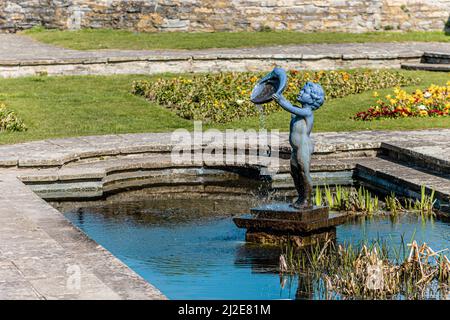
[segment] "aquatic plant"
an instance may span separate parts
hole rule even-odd
[[[379,211],[379,201],[377,196],[370,193],[371,192],[362,186],[357,189],[351,187],[349,188],[336,185],[333,192],[330,186],[326,185],[322,189],[316,186],[315,195],[316,205],[324,205],[329,206],[331,210],[345,211],[349,211],[357,213],[365,213],[371,215]]]
[[[418,211],[423,215],[429,216],[434,214],[433,209],[434,205],[436,201],[434,198],[435,192],[435,190],[431,190],[431,194],[427,196],[426,187],[422,185],[421,188],[421,195],[420,200],[416,200],[415,204],[414,209]]]
[[[356,187],[346,187],[338,185],[334,185],[334,193],[330,186],[326,185],[321,188],[316,185],[315,192],[315,205],[320,206],[329,206],[331,210],[352,212],[356,214],[373,215],[387,213],[394,217],[403,212],[417,213],[425,217],[431,217],[435,215],[434,210],[434,206],[436,201],[435,196],[435,191],[433,190],[428,194],[425,186],[421,186],[421,194],[420,199],[403,198],[403,199],[398,198],[394,192],[384,198],[384,202],[380,201],[377,195],[372,194],[369,190],[362,186]]]
[[[442,253],[448,249],[436,252],[426,244],[418,245],[416,241],[412,241],[409,245],[409,254],[401,258],[402,247],[396,251],[396,258],[393,262],[389,256],[391,247],[385,242],[381,243],[377,241],[370,244],[364,243],[358,248],[348,244],[336,246],[332,240],[328,239],[323,245],[318,244],[308,248],[295,251],[287,245],[283,254],[285,265],[282,273],[291,273],[306,274],[315,282],[324,282],[328,297],[375,299],[403,298],[410,299],[437,298],[441,297],[445,298],[450,286],[450,260]]]
[[[317,184],[315,191],[315,205],[317,206],[321,206],[323,205],[322,194],[320,187]]]
[[[405,210],[404,209],[401,204],[399,200],[400,199],[397,199],[394,192],[391,192],[391,194],[385,197],[385,209],[395,216],[396,215],[401,211]]]
[[[432,190],[428,196],[425,186],[421,186],[421,192],[420,199],[413,199],[409,198],[401,200],[397,198],[393,191],[390,195],[385,198],[385,210],[389,212],[393,215],[396,215],[400,212],[406,212],[417,213],[425,217],[431,217],[435,216],[434,207],[436,200],[434,196],[436,191]]]

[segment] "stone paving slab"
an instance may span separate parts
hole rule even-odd
[[[248,48],[188,50],[114,50],[116,49],[82,51],[67,49],[38,42],[29,37],[16,34],[0,34],[0,61],[12,61],[27,62],[41,60],[42,64],[46,61],[52,63],[67,59],[78,59],[82,61],[97,61],[102,58],[121,58],[123,62],[127,58],[162,58],[171,59],[178,58],[182,59],[196,57],[205,59],[218,58],[244,58],[248,57],[259,58],[273,57],[281,59],[294,55],[298,58],[301,54],[305,58],[314,59],[328,57],[345,56],[346,58],[365,57],[382,58],[399,56],[412,57],[420,57],[425,51],[450,52],[450,43],[432,42],[404,42],[382,43],[360,43],[324,44],[284,45]]]
[[[450,199],[450,179],[428,173],[382,159],[378,158],[371,158],[366,159],[361,159],[356,166],[359,175],[370,179],[373,183],[383,185],[387,182],[389,187],[391,183],[400,186],[402,190],[409,190],[412,192],[407,195],[412,197],[420,194],[420,186],[426,186],[428,191],[434,190],[436,193],[436,197],[445,202],[448,203]]]
[[[403,162],[407,162],[412,166],[416,165],[416,166],[429,169],[444,174],[442,175],[450,176],[450,146],[444,141],[437,141],[433,143],[430,141],[409,141],[407,142],[397,142],[383,143],[382,146],[383,150],[387,151],[389,157]]]

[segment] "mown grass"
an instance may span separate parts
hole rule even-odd
[[[193,125],[191,121],[180,118],[164,107],[151,103],[140,97],[131,94],[131,84],[133,80],[157,78],[153,76],[118,75],[116,76],[74,76],[52,77],[32,77],[13,79],[0,79],[0,100],[21,117],[29,128],[27,132],[0,133],[0,144],[4,144],[51,138],[101,134],[172,131],[178,128],[192,129]],[[354,121],[350,119],[356,112],[367,109],[373,101],[372,91],[326,102],[324,106],[316,112],[314,131],[387,130],[421,129],[428,128],[450,128],[450,117],[442,118],[417,118],[373,121],[369,122]],[[443,84],[450,79],[450,73],[401,71],[415,77],[419,77],[423,80],[419,85],[405,88],[410,92],[417,87],[424,87],[432,83]],[[290,114],[280,111],[269,116],[266,120],[266,128],[289,131]],[[220,125],[212,125],[204,126],[205,129],[213,127],[220,129],[233,128],[247,129],[252,128],[258,129],[260,124],[258,116]],[[387,94],[390,90],[377,90],[382,94]]]
[[[276,45],[287,45],[317,43],[333,43],[394,42],[417,41],[428,42],[432,41],[443,42],[450,42],[450,37],[444,31],[418,32],[400,32],[386,31],[362,33],[343,33],[329,32],[307,33],[288,31],[251,32],[231,32],[193,33],[183,32],[161,33],[141,33],[122,30],[100,29],[84,29],[77,31],[48,30],[41,28],[35,28],[22,32],[39,41],[67,48],[80,50],[107,49],[147,50],[152,49],[191,49],[224,48],[254,47]]]
[[[143,78],[139,76],[128,75],[124,76],[74,76],[52,77],[34,77],[0,80],[0,101],[4,102],[9,108],[17,112],[29,128],[27,132],[0,133],[0,144],[59,137],[101,134],[143,132],[149,131],[154,132],[169,131],[180,127],[187,128],[192,127],[190,122],[175,116],[165,108],[150,103],[130,93],[132,80]]]

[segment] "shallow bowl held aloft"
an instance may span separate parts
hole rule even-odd
[[[272,95],[276,93],[282,93],[286,87],[287,77],[285,70],[278,68],[274,68],[271,72],[258,82],[252,91],[250,100],[256,104],[263,104],[272,101]]]

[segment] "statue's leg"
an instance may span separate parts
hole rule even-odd
[[[309,158],[303,169],[304,181],[304,193],[305,203],[308,207],[312,207],[313,205],[312,197],[313,191],[313,184],[312,179],[310,173],[310,156]]]
[[[303,198],[304,194],[304,187],[303,176],[299,167],[298,166],[297,157],[293,154],[292,154],[290,163],[291,167],[291,171],[290,172],[293,179],[294,184],[298,194],[298,198],[294,204],[293,205],[295,208],[300,207],[303,203],[305,199]]]
[[[299,199],[303,200],[301,204],[298,204],[302,207],[313,207],[312,195],[313,189],[312,179],[310,173],[310,169],[311,155],[310,148],[305,148],[302,153],[297,153],[297,159],[299,174],[298,172],[299,177],[298,181],[301,181],[302,186],[301,189],[302,193]]]
[[[313,195],[313,183],[312,178],[310,172],[311,159],[314,152],[314,144],[312,140],[310,140],[310,144],[307,156],[305,159],[305,168],[304,173],[305,171],[305,182],[306,180],[305,187],[305,198],[306,196],[308,206],[312,207],[313,205],[313,199],[312,201]]]

